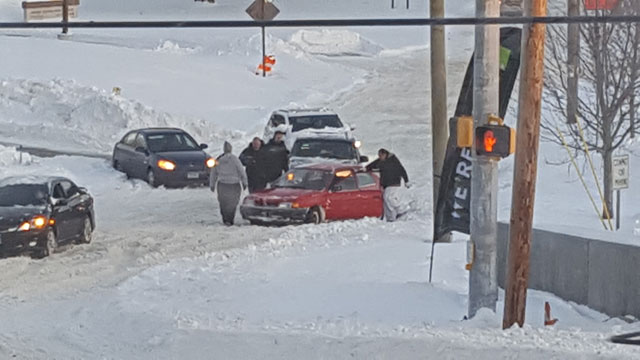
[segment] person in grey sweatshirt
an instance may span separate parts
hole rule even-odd
[[[247,186],[247,177],[242,164],[238,157],[232,154],[232,148],[231,144],[225,141],[223,148],[224,153],[216,159],[216,164],[213,168],[210,175],[210,187],[212,192],[218,191],[217,196],[224,224],[229,226],[234,224],[236,211],[242,192]]]

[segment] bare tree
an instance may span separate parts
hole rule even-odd
[[[607,206],[611,211],[613,194],[611,169],[613,153],[638,129],[634,120],[635,113],[633,108],[637,102],[636,95],[640,87],[640,25],[632,23],[622,24],[594,23],[581,25],[580,29],[582,40],[580,51],[580,62],[579,81],[580,95],[577,106],[577,114],[584,129],[584,135],[589,151],[596,151],[603,159],[604,195]],[[549,30],[545,83],[546,103],[546,114],[542,126],[544,130],[542,138],[561,144],[561,139],[557,129],[562,128],[569,147],[578,153],[584,152],[583,143],[576,124],[567,125],[567,95],[568,83],[567,62],[567,36],[566,27],[553,26]],[[621,0],[616,11],[632,15],[640,15],[640,6],[637,0]],[[583,15],[596,16],[606,15],[600,9],[597,14],[592,11]]]

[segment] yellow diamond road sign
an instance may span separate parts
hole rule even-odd
[[[279,14],[279,10],[271,1],[263,0],[256,0],[245,10],[254,20],[259,21],[268,21],[272,20]]]

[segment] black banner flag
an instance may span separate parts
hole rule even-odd
[[[474,60],[472,56],[464,79],[457,105],[455,115],[450,121],[450,135],[447,146],[440,182],[439,194],[435,217],[434,230],[434,241],[438,241],[445,233],[455,231],[470,234],[470,215],[472,152],[472,148],[458,148],[456,136],[457,128],[457,118],[461,116],[472,116],[473,102],[473,68]],[[500,28],[500,37],[501,45],[500,54],[499,117],[504,118],[507,110],[520,65],[521,41],[521,29],[512,27]]]

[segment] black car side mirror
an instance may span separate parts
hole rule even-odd
[[[369,162],[369,160],[368,156],[363,156],[365,155],[361,156],[360,157],[360,163],[364,163]]]
[[[200,144],[200,149],[201,149],[203,150],[208,148],[208,145],[203,143],[204,144]]]

